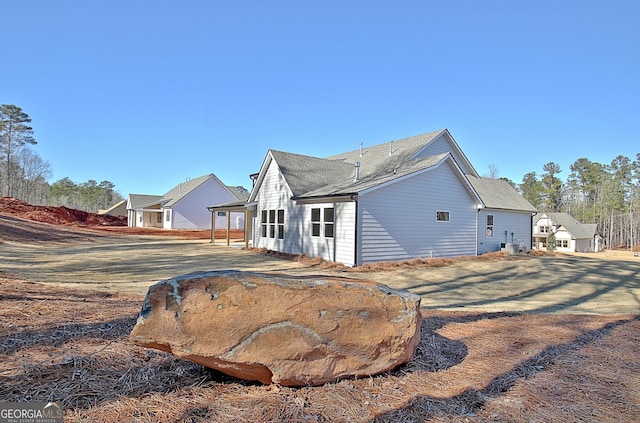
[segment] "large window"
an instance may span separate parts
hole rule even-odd
[[[170,222],[171,220],[171,210],[166,210],[165,213],[165,220],[166,222]]]
[[[436,221],[439,222],[449,222],[450,220],[450,215],[449,211],[436,211]]]
[[[493,237],[494,217],[494,215],[487,215],[486,218],[486,237],[490,238]]]
[[[314,208],[311,210],[311,214],[312,236],[317,237],[323,236],[326,238],[334,238],[335,216],[335,209],[331,207],[329,208]]]
[[[269,210],[261,210],[261,236],[264,237],[284,239],[285,217],[284,209],[273,209]]]

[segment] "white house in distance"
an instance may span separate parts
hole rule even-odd
[[[470,256],[498,250],[507,242],[520,242],[526,250],[531,249],[532,215],[536,210],[505,181],[480,177],[448,131],[444,129],[379,145],[365,147],[326,158],[320,158],[272,150],[268,151],[258,174],[254,178],[254,184],[245,207],[251,225],[248,231],[253,246],[291,254],[303,254],[353,266],[372,262],[404,260],[413,258]],[[212,211],[225,209],[211,206]]]
[[[567,213],[539,213],[534,215],[533,224],[534,249],[547,249],[548,245],[548,236],[553,232],[556,239],[556,246],[555,250],[561,252],[597,252],[601,250],[601,238],[597,231],[597,224],[584,224],[579,222]]]
[[[127,204],[128,227],[146,227],[170,229],[210,229],[212,221],[210,213],[207,208],[211,203],[220,203],[243,200],[248,197],[247,191],[241,187],[232,187],[224,185],[214,174],[208,174],[197,178],[189,179],[177,185],[162,196],[152,195],[130,194]],[[222,211],[216,219],[216,225],[227,227],[227,216]],[[244,225],[244,213],[235,213],[241,220]]]

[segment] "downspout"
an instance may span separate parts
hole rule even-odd
[[[210,209],[211,213],[211,221],[212,219],[211,228],[211,244],[214,244],[215,242],[215,211],[212,209]]]
[[[478,208],[476,213],[475,220],[475,256],[478,256],[478,250],[479,252],[478,246],[479,236],[478,238],[479,229],[478,225],[479,219],[479,213],[480,209]]]
[[[530,232],[530,239],[531,243],[530,246],[530,250],[534,248],[534,242],[537,250],[537,239],[534,239],[533,234],[533,222],[534,214],[531,214],[530,219],[530,226],[529,224]]]
[[[358,248],[359,244],[358,239],[358,223],[359,207],[359,203],[356,195],[351,195],[351,199],[355,204],[354,227],[354,262],[353,260],[354,267],[358,267]]]

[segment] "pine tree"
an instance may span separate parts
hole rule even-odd
[[[4,104],[0,106],[0,147],[4,155],[6,183],[5,195],[11,197],[13,194],[14,165],[12,155],[16,149],[27,144],[36,144],[37,142],[33,136],[33,129],[29,126],[25,124],[31,123],[31,118],[20,107],[9,104]]]

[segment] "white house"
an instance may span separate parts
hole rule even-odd
[[[551,233],[555,235],[556,243],[555,251],[563,252],[596,252],[601,250],[601,238],[597,231],[597,224],[584,224],[579,222],[567,213],[541,213],[534,215],[533,228],[534,248],[539,249],[548,249],[548,238]]]
[[[445,129],[379,145],[365,147],[326,158],[319,158],[272,150],[268,151],[258,174],[254,175],[254,185],[245,207],[250,219],[250,233],[253,246],[293,254],[304,254],[353,266],[371,262],[404,260],[419,257],[450,257],[475,255],[500,250],[502,242],[521,239],[526,250],[531,248],[531,217],[535,209],[504,181],[481,178],[446,128]]]
[[[197,178],[189,179],[177,185],[162,196],[150,195],[130,194],[127,204],[128,227],[149,227],[169,229],[210,229],[212,221],[210,211],[206,208],[211,204],[242,200],[246,200],[248,193],[241,187],[232,187],[224,185],[214,174],[208,174]],[[216,225],[226,226],[228,218],[224,212],[220,212],[216,219]],[[244,219],[244,213],[236,213],[231,217]]]

